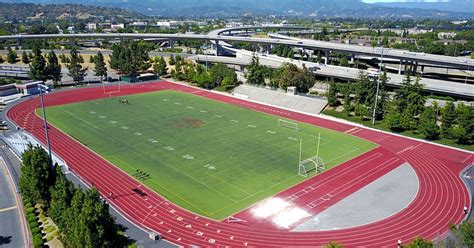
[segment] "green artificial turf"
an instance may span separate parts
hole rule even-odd
[[[317,137],[321,133],[320,155],[328,169],[374,148],[375,144],[355,137],[298,122],[298,130],[278,126],[278,117],[185,93],[170,91],[161,91],[120,97],[129,101],[129,105],[119,103],[119,98],[112,98],[51,107],[47,108],[49,122],[75,138],[123,170],[132,175],[139,169],[151,175],[144,183],[171,201],[193,212],[216,219],[222,219],[244,209],[254,203],[303,181],[304,177],[298,176],[298,166],[300,141],[302,137],[303,159],[316,155]]]

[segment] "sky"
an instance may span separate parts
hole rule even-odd
[[[362,0],[363,2],[370,3],[387,2],[449,2],[449,0]]]

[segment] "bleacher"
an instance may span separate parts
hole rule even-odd
[[[298,111],[315,115],[320,113],[324,108],[327,104],[327,100],[321,98],[298,95],[291,95],[281,91],[274,90],[248,85],[241,85],[234,89],[233,95],[237,97],[251,100],[284,108]]]
[[[9,147],[14,154],[19,158],[21,158],[21,157],[24,152],[28,147],[29,144],[32,144],[34,146],[39,145],[45,149],[47,149],[42,145],[34,138],[30,135],[24,132],[20,131],[15,131],[17,132],[10,132],[3,136],[3,139],[5,142]],[[53,153],[52,155],[52,159],[54,163],[56,163],[62,167],[64,171],[67,171],[67,166],[66,162],[57,156]]]

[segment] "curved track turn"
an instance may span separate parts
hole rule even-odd
[[[350,125],[254,103],[182,85],[166,82],[126,85],[115,96],[169,89],[181,91],[248,108],[348,133],[377,143],[379,147],[331,170],[325,172],[279,194],[283,197],[293,196],[305,188],[304,194],[299,195],[293,200],[305,204],[316,199],[325,192],[334,191],[336,200],[341,199],[381,176],[404,162],[408,162],[416,172],[419,180],[419,192],[411,204],[404,210],[388,218],[369,224],[352,228],[328,231],[306,232],[296,232],[267,228],[257,225],[246,225],[215,221],[195,214],[177,206],[142,185],[137,181],[75,140],[54,127],[50,127],[51,146],[54,152],[68,163],[69,169],[100,191],[105,198],[111,192],[117,197],[107,200],[135,224],[160,233],[166,240],[181,245],[218,246],[317,246],[333,241],[341,242],[347,247],[365,246],[370,247],[395,246],[398,239],[409,241],[417,236],[432,239],[444,234],[451,223],[458,224],[464,219],[463,206],[470,206],[469,192],[459,176],[462,169],[474,161],[474,156],[470,153],[441,147]],[[44,143],[45,141],[42,119],[35,114],[35,109],[39,107],[39,98],[33,98],[13,106],[7,114],[9,119]],[[109,97],[103,91],[102,87],[57,92],[45,96],[45,105],[50,106]],[[129,192],[138,186],[148,195],[144,197]],[[327,207],[322,203],[317,203],[313,210],[317,212]],[[245,217],[246,211],[239,213]]]

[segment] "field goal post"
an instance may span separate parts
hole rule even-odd
[[[282,119],[278,119],[278,127],[283,127],[292,129],[297,130],[301,130],[298,127],[298,123]]]
[[[304,160],[302,160],[302,139],[300,139],[300,147],[299,158],[298,171],[298,175],[307,178],[310,174],[310,173],[314,172],[314,174],[318,174],[326,169],[323,159],[319,156],[319,152],[321,135],[319,132],[318,139],[316,156],[314,156]]]
[[[121,83],[122,82],[118,81],[117,85],[118,83],[118,89],[113,90],[113,89],[109,91],[105,88],[107,88],[104,81],[102,81],[103,91],[105,95],[109,94],[109,98],[112,98],[112,94],[121,92]]]

